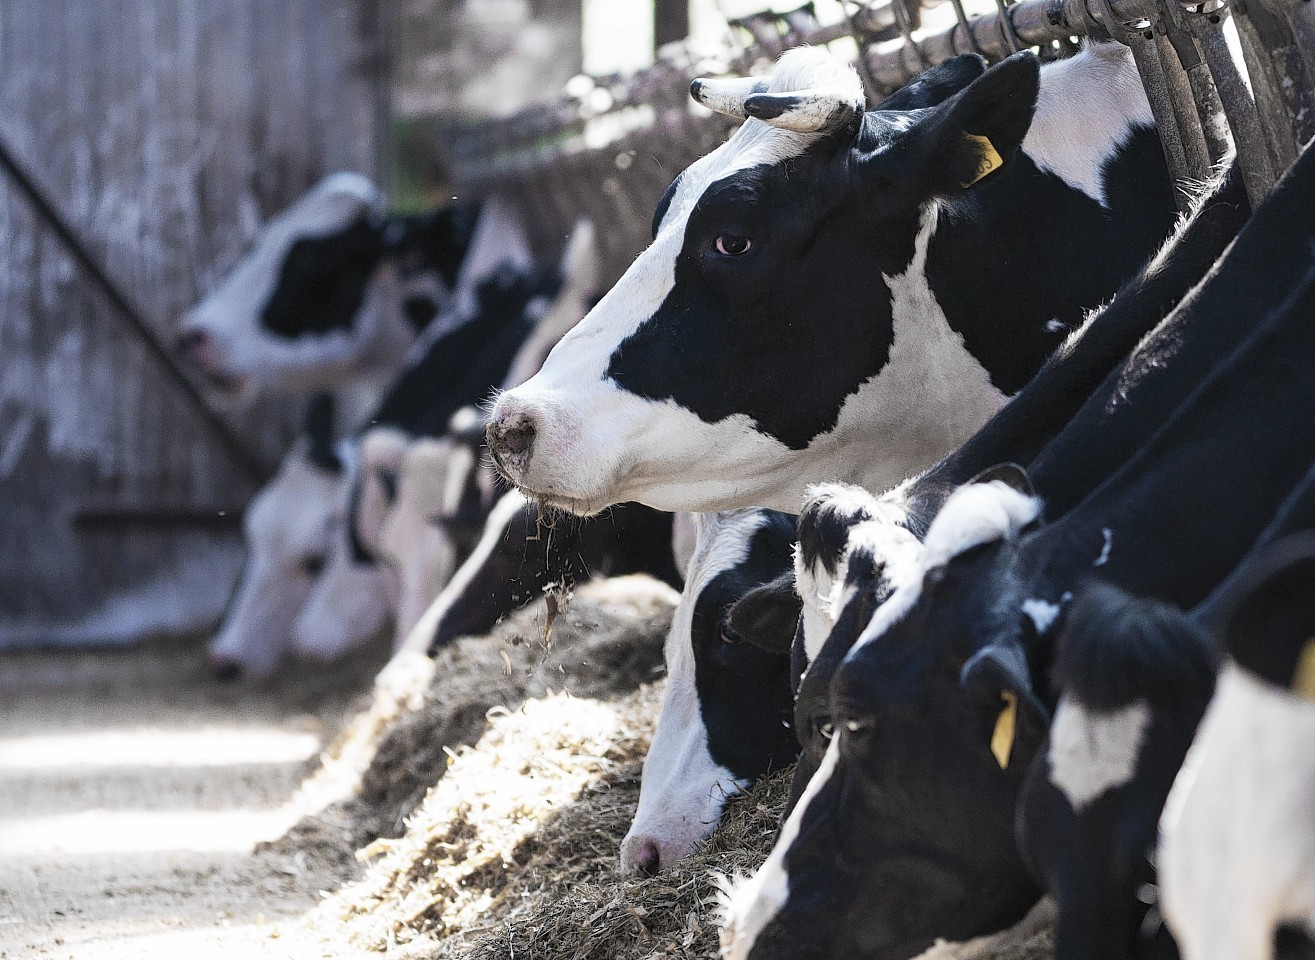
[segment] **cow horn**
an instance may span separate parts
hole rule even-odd
[[[850,95],[838,89],[819,89],[780,93],[755,93],[745,98],[744,109],[747,114],[778,128],[804,133],[823,133],[842,128],[855,116],[861,107]]]
[[[740,119],[745,119],[748,115],[745,108],[745,99],[751,95],[766,90],[769,77],[750,77],[746,78],[699,78],[691,82],[690,91],[692,99],[715,112]]]

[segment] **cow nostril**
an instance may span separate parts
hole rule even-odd
[[[645,841],[641,846],[636,861],[636,869],[639,876],[646,879],[657,876],[660,870],[660,853],[656,844],[651,841]]]
[[[527,458],[537,433],[533,421],[523,415],[505,424],[491,424],[488,429],[490,447],[502,457]]]

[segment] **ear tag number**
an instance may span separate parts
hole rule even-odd
[[[1315,638],[1311,638],[1306,643],[1298,659],[1292,682],[1292,692],[1297,695],[1310,700],[1315,700]]]
[[[1005,703],[997,719],[991,741],[991,750],[1001,769],[1007,769],[1015,739],[1018,703],[1016,694],[1009,691],[1002,691],[1001,696]]]
[[[965,188],[978,182],[1003,164],[1002,158],[989,139],[984,136],[964,133],[964,137],[975,144],[979,151],[978,165],[973,177],[960,185]]]

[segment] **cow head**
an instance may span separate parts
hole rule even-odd
[[[880,434],[892,484],[922,467],[966,436],[1003,402],[1003,396],[946,323],[927,287],[923,264],[939,207],[961,196],[1014,157],[1030,124],[1038,89],[1036,58],[1020,54],[982,74],[981,60],[964,56],[935,69],[941,79],[865,115],[859,77],[820,50],[786,52],[770,77],[745,81],[694,81],[693,96],[713,108],[748,118],[726,143],[685,170],[668,189],[655,214],[653,243],[579,325],[563,338],[535,377],[498,398],[489,427],[490,448],[501,470],[529,495],[583,514],[629,499],[666,509],[710,510],[750,503],[797,510],[810,470],[847,479],[859,469],[850,444]]]
[[[379,190],[362,175],[341,172],[327,178],[263,227],[251,249],[213,290],[178,321],[177,344],[219,395],[243,401],[262,391],[296,391],[339,387],[346,379],[390,372],[401,360],[417,334],[448,301],[473,233],[478,208],[462,204],[418,216],[384,218]]]
[[[969,487],[952,497],[927,533],[918,575],[898,585],[836,672],[830,692],[834,729],[820,765],[783,826],[777,845],[760,871],[731,895],[723,937],[724,955],[732,960],[789,956],[895,960],[915,955],[939,938],[964,939],[1004,928],[1021,917],[1038,895],[1015,850],[1013,809],[1028,761],[1044,739],[1047,716],[1031,691],[1016,609],[998,599],[1017,592],[1000,586],[1012,576],[1016,536],[1037,517],[1038,502],[998,483]]]
[[[1144,958],[1177,956],[1162,924],[1154,923],[1147,889],[1156,882],[1153,854],[1162,807],[1214,687],[1213,644],[1187,615],[1169,604],[1130,596],[1110,585],[1092,581],[1079,594],[1068,613],[1057,643],[1055,682],[1061,694],[1050,730],[1048,748],[1036,758],[1019,805],[1019,843],[1035,876],[1040,877],[1057,904],[1055,938],[1058,955],[1081,955],[1097,942],[1118,955]]]
[[[339,529],[348,486],[345,460],[321,439],[303,437],[284,460],[276,476],[254,497],[243,518],[243,529],[248,551],[246,563],[225,619],[208,650],[219,676],[234,676],[242,672],[257,677],[271,673],[287,655],[294,622],[325,567],[332,549],[335,529]]]
[[[784,638],[773,653],[735,633],[731,616],[733,605],[749,591],[788,571],[795,530],[792,517],[763,510],[741,510],[699,516],[698,544],[666,644],[667,686],[655,736],[645,761],[638,811],[620,849],[624,872],[648,877],[687,855],[716,829],[725,801],[763,774],[790,764],[797,747],[789,723],[790,702],[788,646],[796,617],[773,623]]]

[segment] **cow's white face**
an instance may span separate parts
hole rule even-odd
[[[182,317],[177,333],[179,345],[220,395],[243,400],[262,390],[313,389],[335,385],[334,380],[359,369],[366,354],[386,365],[397,360],[415,335],[407,327],[399,304],[372,283],[379,261],[383,236],[369,220],[381,210],[381,194],[367,178],[351,172],[331,175],[262,228],[253,248],[199,304]]]
[[[667,686],[657,729],[644,765],[640,799],[635,818],[621,846],[622,869],[629,874],[650,875],[688,855],[716,829],[725,802],[766,771],[786,766],[793,757],[794,741],[787,724],[790,700],[787,656],[768,654],[729,632],[729,608],[749,590],[788,570],[794,527],[786,517],[757,509],[698,515],[698,543],[689,566],[683,593],[666,644]]]
[[[396,571],[399,581],[399,594],[396,628],[397,643],[399,647],[452,577],[458,565],[457,545],[440,519],[458,514],[465,489],[477,465],[475,453],[467,446],[444,439],[420,439],[410,445],[401,461],[395,500],[383,518],[378,537],[381,558]]]
[[[220,630],[209,646],[210,659],[222,670],[238,670],[256,677],[271,674],[289,651],[293,623],[328,561],[336,516],[341,516],[348,488],[344,472],[331,473],[311,463],[300,446],[287,455],[276,477],[253,499],[244,517],[243,527],[248,549],[247,561],[235,595]]]

